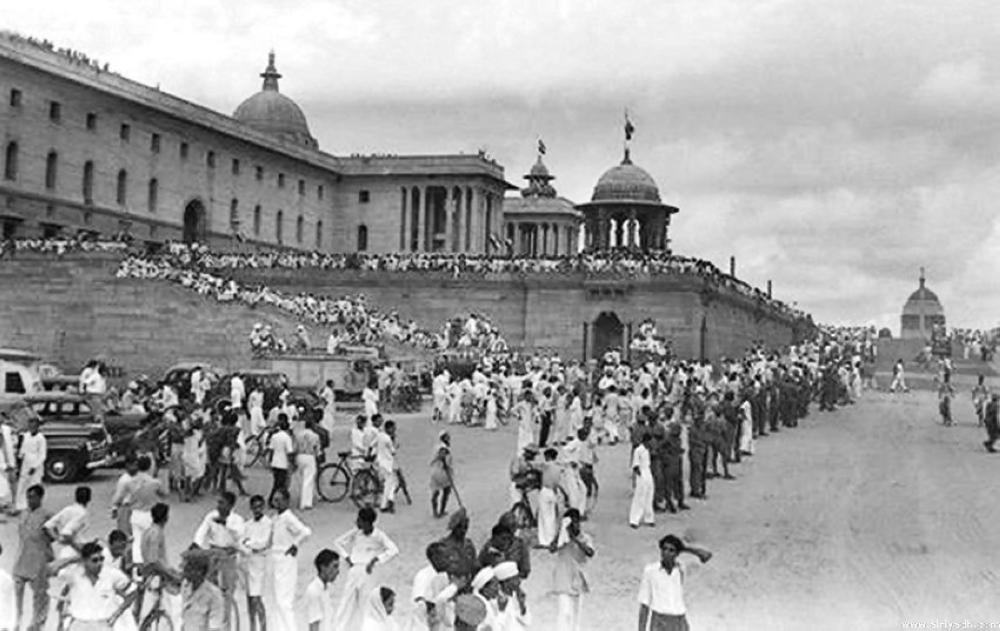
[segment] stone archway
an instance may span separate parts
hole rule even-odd
[[[206,212],[203,205],[200,200],[196,199],[188,203],[185,209],[183,217],[183,242],[188,244],[205,241]]]
[[[593,323],[593,349],[592,357],[600,359],[606,351],[616,348],[623,348],[624,325],[614,312],[601,312]]]

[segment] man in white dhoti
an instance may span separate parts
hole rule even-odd
[[[251,519],[245,521],[242,545],[246,553],[244,564],[246,576],[247,607],[250,624],[250,631],[254,631],[266,629],[266,612],[263,600],[263,594],[266,577],[269,573],[268,557],[272,544],[273,523],[271,518],[264,514],[265,501],[262,495],[255,495],[250,499]]]
[[[744,397],[739,409],[741,416],[741,429],[739,450],[742,455],[752,455],[754,450],[753,421],[752,404],[749,395]]]
[[[399,554],[399,549],[390,538],[374,526],[377,515],[373,508],[366,506],[359,510],[355,528],[348,531],[334,542],[334,549],[339,552],[349,567],[341,600],[338,606],[333,629],[360,629],[364,618],[364,606],[367,598],[374,586],[372,574],[377,564],[381,566]]]
[[[321,425],[328,433],[332,434],[335,424],[336,398],[333,379],[326,381],[324,388],[320,391],[320,397],[323,402],[323,413]]]
[[[545,449],[544,456],[545,461],[541,469],[541,486],[538,498],[538,524],[537,528],[538,542],[539,547],[547,547],[557,537],[559,524],[558,515],[558,498],[556,490],[560,485],[561,471],[555,461],[558,454],[557,450],[553,448]]]
[[[364,414],[368,420],[378,413],[379,396],[377,388],[377,381],[373,378],[371,382],[365,387],[362,393],[362,399],[364,406]]]
[[[396,459],[395,454],[397,449],[395,439],[396,426],[394,421],[388,419],[380,430],[376,438],[375,445],[376,464],[383,483],[383,491],[381,499],[380,508],[383,512],[394,512],[394,501],[398,486],[398,478],[396,472]]]
[[[639,445],[633,450],[632,463],[634,490],[629,513],[629,523],[632,528],[638,528],[643,524],[651,526],[655,525],[654,509],[653,505],[655,490],[651,467],[651,459],[649,449],[652,438],[649,432],[644,432]]]
[[[273,497],[274,506],[277,513],[273,521],[273,527],[271,551],[273,572],[276,610],[272,627],[277,631],[297,631],[295,612],[295,594],[298,574],[297,557],[299,545],[312,534],[311,529],[300,521],[288,507],[289,500],[287,491],[279,490]]]
[[[23,436],[19,452],[21,460],[21,466],[17,484],[17,490],[15,498],[15,509],[19,512],[27,509],[27,489],[37,484],[41,484],[44,471],[44,465],[47,454],[47,444],[45,436],[39,433],[39,419],[32,418],[28,424],[28,431]]]
[[[441,373],[434,377],[432,384],[432,391],[434,406],[432,421],[436,423],[442,421],[446,415],[448,404],[448,387],[450,379],[449,373],[447,369],[442,369]]]

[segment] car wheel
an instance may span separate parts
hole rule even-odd
[[[48,456],[45,463],[45,477],[49,482],[56,483],[70,482],[78,478],[80,470],[79,464],[76,458],[73,454],[62,452],[56,452]]]

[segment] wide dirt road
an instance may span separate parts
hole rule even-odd
[[[759,440],[757,454],[734,468],[737,481],[710,480],[708,501],[692,501],[693,509],[680,515],[658,515],[658,527],[632,531],[625,522],[629,498],[626,447],[602,448],[598,474],[602,483],[601,501],[593,519],[584,526],[596,539],[598,554],[588,567],[592,591],[584,606],[586,630],[612,631],[636,629],[635,594],[642,565],[657,559],[656,539],[671,531],[712,550],[716,557],[702,567],[692,558],[686,593],[692,628],[708,630],[900,629],[905,622],[1000,623],[1000,532],[995,480],[1000,472],[1000,455],[987,454],[981,445],[983,431],[975,427],[967,392],[955,406],[960,426],[946,429],[937,422],[936,402],[930,392],[893,396],[873,392],[857,405],[832,413],[813,413],[799,427]],[[381,517],[378,525],[399,543],[403,553],[379,572],[379,580],[401,593],[397,616],[407,616],[410,580],[424,562],[424,546],[445,532],[445,522],[430,518],[427,468],[438,429],[423,414],[399,417],[403,447],[401,458],[416,503]],[[471,538],[480,546],[507,501],[507,467],[516,438],[512,427],[491,434],[480,429],[452,428],[461,496],[472,516]],[[299,595],[312,575],[311,558],[353,523],[354,511],[349,504],[321,504],[302,516],[315,532],[300,552]],[[553,566],[547,552],[534,551],[532,575],[526,586],[537,629],[553,629],[555,601],[547,595]],[[205,498],[193,505],[173,502],[169,546],[174,559],[187,544],[212,500]],[[115,474],[109,471],[90,480],[96,494],[89,534],[104,537],[112,526],[107,511]],[[16,528],[12,522],[0,527],[0,567],[11,568],[16,550]],[[51,487],[46,504],[57,509],[71,497],[71,486]],[[262,469],[252,471],[251,491],[265,492],[270,479]],[[346,417],[335,440],[346,445]],[[238,511],[249,513],[242,499]]]

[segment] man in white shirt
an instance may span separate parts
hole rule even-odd
[[[86,630],[111,629],[109,620],[114,613],[130,582],[127,576],[119,570],[105,563],[105,551],[97,541],[85,543],[80,549],[80,558],[67,558],[53,565],[50,572],[57,574],[61,582],[68,587],[69,595],[68,613],[73,620],[73,627]]]
[[[687,552],[697,556],[702,563],[707,563],[713,554],[706,550],[686,545],[676,536],[668,534],[659,540],[660,561],[646,566],[643,571],[638,594],[639,610],[639,629],[643,631],[665,631],[669,629],[687,629],[686,610],[683,596],[684,566],[676,560],[681,552]]]
[[[14,581],[10,573],[4,569],[0,569],[0,631],[17,631],[18,627],[18,617],[19,603],[16,599]],[[2,554],[2,546],[0,546],[0,554]]]
[[[237,410],[242,409],[246,395],[245,392],[245,385],[242,379],[238,374],[234,374],[230,381],[230,392],[231,408]]]
[[[339,631],[334,625],[336,612],[334,592],[334,582],[339,574],[339,568],[340,556],[332,550],[322,549],[313,560],[318,575],[308,585],[304,594],[304,606],[309,631]]]
[[[301,522],[288,507],[289,499],[287,491],[281,490],[274,494],[273,504],[277,513],[273,521],[273,528],[271,552],[274,582],[276,613],[275,619],[277,631],[297,631],[295,615],[295,595],[298,571],[297,562],[298,546],[313,533],[311,529]]]
[[[396,473],[396,462],[395,457],[396,447],[395,438],[396,426],[394,421],[388,420],[378,432],[375,442],[376,465],[383,482],[383,491],[380,508],[384,512],[394,513],[394,500],[398,487],[398,479]]]
[[[263,595],[265,579],[268,572],[268,554],[271,550],[273,526],[272,519],[264,514],[265,502],[263,496],[255,495],[250,499],[251,519],[245,521],[244,536],[241,542],[246,553],[245,562],[248,616],[250,621],[250,631],[266,628],[266,612],[263,601]]]
[[[241,543],[244,537],[245,527],[245,520],[233,511],[236,499],[234,494],[227,491],[220,494],[216,509],[208,513],[195,533],[193,543],[202,549],[214,551],[218,556],[217,570],[218,574],[217,585],[227,597],[231,597],[236,586],[238,577],[237,555],[242,549]],[[228,624],[228,608],[226,608],[225,616]]]
[[[375,509],[366,505],[359,510],[355,527],[336,540],[333,547],[346,561],[349,568],[341,600],[338,606],[333,629],[360,629],[363,621],[365,603],[374,587],[372,574],[377,564],[381,566],[399,554],[399,550],[395,543],[384,533],[373,526],[377,517]]]
[[[53,549],[56,560],[77,557],[77,549],[80,545],[78,538],[81,532],[86,528],[88,515],[87,507],[91,500],[91,489],[87,486],[80,486],[75,489],[75,503],[65,507],[48,520],[43,526],[53,540]]]
[[[334,387],[334,381],[331,379],[326,381],[325,386],[320,393],[320,399],[324,402],[323,411],[323,415],[321,425],[328,433],[332,434],[335,425],[336,397]]]
[[[267,502],[273,506],[274,494],[279,490],[288,491],[288,478],[291,456],[294,452],[294,443],[289,431],[289,421],[286,414],[282,413],[278,417],[278,430],[272,434],[268,446],[271,452],[271,460],[270,465],[273,478],[273,485]]]
[[[17,485],[17,490],[15,498],[15,509],[19,512],[27,509],[27,488],[37,484],[41,484],[44,471],[44,465],[47,454],[47,442],[45,436],[39,433],[39,420],[33,417],[28,424],[28,431],[23,435],[19,453],[21,460],[21,467]]]
[[[653,439],[649,432],[642,429],[641,443],[633,450],[632,463],[634,489],[629,514],[629,523],[632,528],[638,528],[641,524],[655,526],[655,521],[653,503],[655,491],[651,467],[651,458],[649,448]]]

